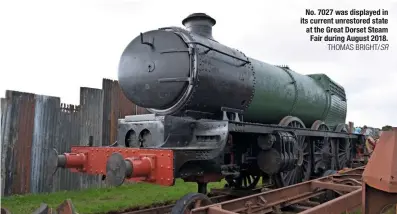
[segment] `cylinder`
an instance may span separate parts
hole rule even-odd
[[[62,155],[57,156],[59,157],[58,161],[59,165],[64,165],[64,167],[69,168],[78,168],[83,166],[86,161],[86,157],[84,154],[80,153],[66,153]]]
[[[144,158],[135,159],[137,158],[126,158],[126,160],[130,162],[132,167],[132,176],[130,177],[143,177],[148,176],[151,172],[152,168],[150,158],[146,157],[142,157]]]

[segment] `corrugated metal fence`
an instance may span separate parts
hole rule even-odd
[[[61,98],[13,91],[6,91],[6,97],[1,99],[1,179],[2,195],[48,192],[63,190],[69,190],[103,186],[102,182],[98,176],[77,175],[66,170],[60,170],[52,177],[47,165],[50,152],[54,147],[59,153],[68,152],[72,145],[87,145],[91,136],[94,146],[109,145],[116,141],[117,131],[117,119],[122,118],[126,115],[147,113],[146,109],[141,108],[128,101],[122,92],[117,81],[103,79],[102,89],[80,88],[80,105],[76,106],[60,103]]]

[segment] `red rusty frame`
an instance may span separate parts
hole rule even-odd
[[[368,163],[363,175],[364,185],[363,183],[362,208],[363,214],[380,213],[384,207],[388,205],[392,206],[396,206],[397,202],[397,127],[395,127],[390,131],[384,131],[379,139]]]
[[[397,193],[397,128],[394,128],[393,131],[387,131],[383,132],[371,157],[368,163],[367,168],[363,176],[366,183],[374,188],[381,190],[385,192],[392,192]]]
[[[269,213],[284,207],[299,203],[306,204],[314,204],[308,199],[325,194],[329,190],[334,190],[336,193],[345,194],[330,202],[333,209],[338,213],[348,210],[352,210],[359,207],[361,203],[361,177],[365,167],[360,167],[358,168],[344,171],[337,174],[293,185],[286,187],[252,195],[224,202],[194,209],[190,212],[195,214],[202,213],[223,214],[240,213],[240,212],[247,213]],[[308,208],[304,213],[335,213],[333,212],[328,212],[329,206],[324,207],[318,206]],[[343,200],[348,196],[350,200]]]
[[[53,214],[51,213],[58,214],[78,214],[71,200],[69,199],[67,199],[59,205],[56,209],[54,208],[49,207],[47,204],[43,203],[42,203],[40,207],[33,212],[35,214]],[[7,212],[6,214],[8,214]]]
[[[106,175],[106,167],[108,159],[112,154],[117,153],[121,154],[123,158],[131,164],[133,169],[132,175],[126,178],[129,180],[138,180],[146,182],[160,184],[158,185],[170,186],[174,185],[174,158],[173,151],[168,149],[149,149],[131,148],[109,147],[99,147],[77,146],[71,147],[71,153],[64,153],[63,156],[65,160],[64,168],[69,168],[73,172],[80,172],[95,175]]]

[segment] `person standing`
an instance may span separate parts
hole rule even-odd
[[[362,130],[361,129],[361,134],[365,135],[366,137],[369,136],[370,132],[370,131],[366,125],[365,124]]]

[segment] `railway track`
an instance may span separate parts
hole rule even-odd
[[[161,206],[147,208],[139,210],[130,211],[122,212],[110,212],[113,214],[117,214],[115,213],[122,214],[166,214],[171,213],[171,211],[173,207],[175,204],[171,204],[167,205]],[[220,195],[216,196],[210,197],[211,201],[218,203],[226,201],[231,199],[232,197],[228,195]]]
[[[264,184],[252,190],[233,190],[226,188],[219,189],[217,188],[213,188],[208,195],[212,203],[220,203],[242,197],[262,192],[263,191],[268,190],[273,187],[272,186],[271,184]],[[172,208],[175,206],[175,203],[167,205],[159,206],[157,206],[153,207],[153,206],[146,208],[129,211],[115,212],[110,212],[107,214],[167,214],[171,213]]]
[[[292,214],[299,213],[304,214],[327,213],[341,213],[345,211],[352,211],[361,206],[362,182],[362,176],[365,166],[363,166],[353,169],[347,169],[334,174],[283,188],[273,190],[271,185],[266,185],[250,191],[239,191],[227,189],[212,189],[210,194],[214,194],[210,199],[213,204],[201,207],[199,206],[187,211],[192,214],[213,213],[221,214],[242,213],[277,213]],[[118,214],[169,214],[174,206],[189,206],[190,201],[178,201],[174,204],[126,212],[118,212]],[[200,204],[198,201],[194,201],[195,204]]]
[[[362,174],[364,170],[364,165],[362,167],[351,169],[324,177],[278,189],[268,191],[255,194],[202,207],[194,208],[189,212],[193,214],[206,213],[228,214],[235,213],[302,213],[306,214],[321,213],[341,213],[347,210],[353,210],[361,205],[361,196]]]
[[[226,189],[211,189],[210,194],[214,194],[209,198],[213,204],[206,206],[197,206],[190,210],[182,209],[192,214],[222,213],[226,214],[237,213],[286,213],[284,214],[301,213],[305,214],[312,213],[328,213],[329,203],[336,209],[331,213],[341,213],[347,210],[353,210],[361,205],[361,195],[362,175],[365,167],[363,166],[357,168],[344,170],[327,176],[290,186],[283,188],[275,189],[269,184],[260,187],[250,191],[241,191]],[[117,214],[166,214],[171,213],[172,208],[175,206],[189,207],[189,203],[200,204],[200,200],[191,201],[187,200],[182,201],[180,200],[175,204],[125,212],[117,212]],[[116,214],[116,212],[111,212],[111,214]]]
[[[359,166],[353,169],[346,169],[338,172],[334,171],[328,173],[336,173],[327,176],[283,188],[279,189],[275,189],[272,184],[265,184],[253,190],[232,190],[227,188],[217,189],[211,189],[209,194],[212,204],[208,206],[194,208],[189,212],[195,213],[272,213],[272,212],[289,214],[296,213],[321,213],[316,211],[319,208],[321,212],[321,204],[332,199],[344,200],[345,197],[349,197],[353,194],[359,200],[355,200],[353,204],[353,208],[360,205],[361,201],[361,192],[356,190],[361,190],[362,180],[362,175],[365,165],[357,163]],[[110,212],[107,214],[166,214],[171,213],[172,208],[180,203],[178,200],[177,203],[153,207],[153,206],[134,210],[115,212]],[[316,209],[313,212],[309,209]],[[190,203],[185,201],[184,203]]]

